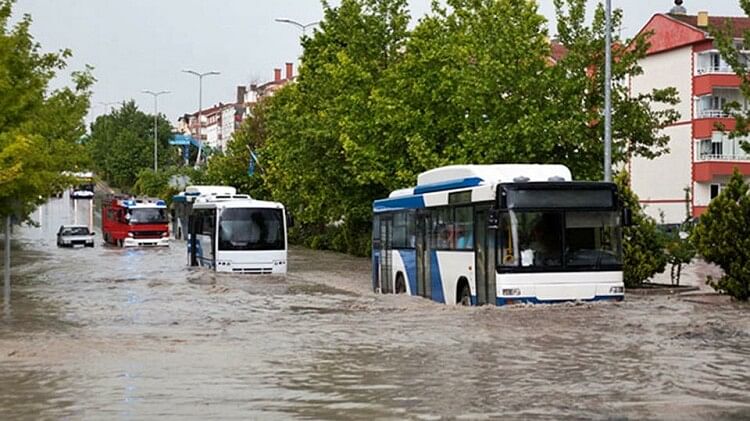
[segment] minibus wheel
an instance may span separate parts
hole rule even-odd
[[[395,286],[394,290],[395,294],[401,294],[406,293],[406,289],[405,282],[403,275],[399,272],[396,277]]]
[[[469,286],[467,281],[463,277],[459,282],[458,287],[457,304],[465,306],[471,306],[471,295]]]

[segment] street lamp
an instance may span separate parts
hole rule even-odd
[[[97,103],[105,107],[105,113],[107,108],[108,107],[112,107],[110,108],[113,112],[114,109],[113,105],[122,104],[122,102],[120,101],[108,102],[104,102],[100,101]]]
[[[604,181],[609,182],[612,180],[611,168],[612,138],[611,128],[612,122],[612,103],[611,92],[612,88],[611,84],[612,60],[611,52],[612,34],[612,28],[611,13],[612,11],[611,0],[606,0],[605,13],[605,103],[604,122],[605,126],[604,141]]]
[[[170,93],[170,91],[162,91],[156,92],[148,90],[141,91],[146,94],[152,95],[154,99],[154,162],[154,172],[156,173],[158,170],[158,150],[157,146],[158,142],[158,97],[161,95]]]
[[[189,69],[185,69],[181,71],[185,73],[191,74],[199,78],[199,101],[198,118],[198,122],[197,135],[199,144],[202,145],[201,133],[202,117],[202,83],[203,77],[207,76],[216,75],[220,75],[220,72],[212,71],[201,73]],[[200,162],[200,158],[201,148],[199,148],[198,155],[196,159],[196,165]]]
[[[284,18],[278,18],[274,21],[281,23],[285,23],[290,24],[296,26],[302,30],[303,36],[307,35],[306,34],[306,29],[310,27],[314,26],[320,23],[320,21],[317,21],[306,24],[303,24],[299,22],[290,19]]]

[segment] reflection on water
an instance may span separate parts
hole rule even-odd
[[[292,250],[288,277],[256,277],[219,275],[185,267],[184,243],[175,243],[168,249],[117,249],[98,243],[94,249],[56,249],[54,235],[60,224],[99,220],[89,201],[53,200],[39,211],[39,225],[16,232],[11,313],[0,324],[0,418],[156,418],[305,418],[310,419],[393,418],[616,418],[697,419],[723,417],[742,419],[750,417],[750,308],[741,305],[709,306],[668,297],[632,297],[620,304],[566,305],[507,308],[455,308],[403,296],[380,296],[369,293],[369,262],[332,253]]]

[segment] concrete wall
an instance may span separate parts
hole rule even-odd
[[[675,108],[680,114],[678,124],[665,129],[663,133],[671,137],[668,146],[669,152],[653,160],[637,157],[633,159],[630,165],[632,188],[639,197],[645,207],[646,213],[661,222],[660,213],[664,212],[664,223],[679,223],[685,219],[685,194],[684,189],[692,185],[692,125],[687,123],[692,119],[693,104],[692,93],[692,83],[693,71],[692,60],[693,54],[690,46],[645,57],[641,62],[644,74],[631,79],[630,86],[632,95],[648,93],[657,88],[673,87],[677,89],[680,102]],[[664,108],[657,105],[655,109]]]

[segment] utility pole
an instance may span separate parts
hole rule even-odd
[[[198,121],[197,134],[199,145],[200,145],[196,162],[196,167],[200,161],[201,157],[201,152],[203,144],[201,136],[202,116],[202,83],[203,77],[207,76],[216,75],[220,75],[220,72],[212,71],[201,73],[191,70],[181,70],[185,73],[188,73],[198,77],[199,79],[199,98]]]
[[[606,0],[605,13],[605,93],[604,130],[604,181],[608,182],[612,181],[611,165],[612,159],[612,120],[612,89],[611,84],[612,74],[612,57],[611,53],[612,35],[612,26],[611,15],[612,11],[611,0]]]
[[[141,91],[146,94],[152,95],[154,99],[154,172],[156,173],[158,170],[158,107],[158,97],[161,95],[170,93],[170,91],[160,91],[156,92],[148,90]]]

